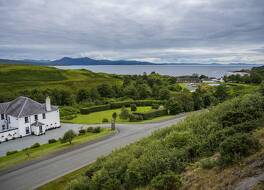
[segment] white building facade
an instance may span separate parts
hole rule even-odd
[[[46,98],[46,102],[43,104],[37,102],[29,98],[21,96],[12,101],[4,103],[0,103],[0,142],[8,141],[15,138],[22,137],[30,135],[40,135],[44,134],[48,130],[60,127],[60,116],[58,107],[51,105],[49,96]]]

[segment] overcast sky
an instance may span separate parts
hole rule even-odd
[[[239,62],[248,63],[264,63],[264,0],[0,0],[0,57],[14,59],[57,59],[64,56],[79,57],[85,56],[97,59],[110,59],[115,60],[122,59],[158,62],[191,63],[210,63],[214,62],[221,63]]]

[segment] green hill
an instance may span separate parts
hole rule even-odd
[[[117,79],[113,75],[98,73],[94,73],[90,71],[84,70],[62,70],[52,67],[39,66],[25,65],[16,65],[6,64],[0,63],[0,101],[13,98],[18,95],[20,91],[36,89],[40,90],[49,89],[61,89],[65,90],[76,91],[81,88],[89,89],[103,83],[114,84],[121,84],[121,80]]]

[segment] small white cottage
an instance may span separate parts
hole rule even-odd
[[[21,96],[10,102],[0,103],[0,116],[1,114],[0,123],[0,142],[6,141],[12,139],[29,135],[39,135],[44,134],[46,130],[60,127],[60,121],[59,110],[57,106],[52,106],[49,97],[46,98],[46,102],[43,104],[37,102],[31,99],[26,97]]]

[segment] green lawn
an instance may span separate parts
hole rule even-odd
[[[98,124],[102,123],[103,118],[107,118],[111,123],[112,114],[115,112],[119,115],[121,111],[121,108],[117,109],[115,109],[103,111],[97,112],[92,113],[84,115],[80,114],[77,115],[77,117],[71,120],[63,121],[64,122],[74,123],[79,124]],[[147,107],[137,107],[137,111],[135,112],[147,112],[151,110],[152,108],[149,106],[145,106]],[[127,121],[129,120],[121,120],[118,115],[116,122],[119,123],[129,122]],[[130,112],[130,108],[126,108],[129,109]]]
[[[55,152],[61,150],[80,144],[97,139],[111,134],[115,133],[109,129],[101,129],[101,133],[87,133],[84,135],[78,136],[74,139],[72,144],[71,145],[68,143],[62,144],[58,142],[51,144],[45,144],[40,146],[40,147],[32,149],[29,149],[30,155],[29,157],[27,156],[25,151],[21,151],[17,153],[8,156],[0,157],[0,170],[2,170],[13,166],[20,163],[31,160],[40,158],[47,155]]]

